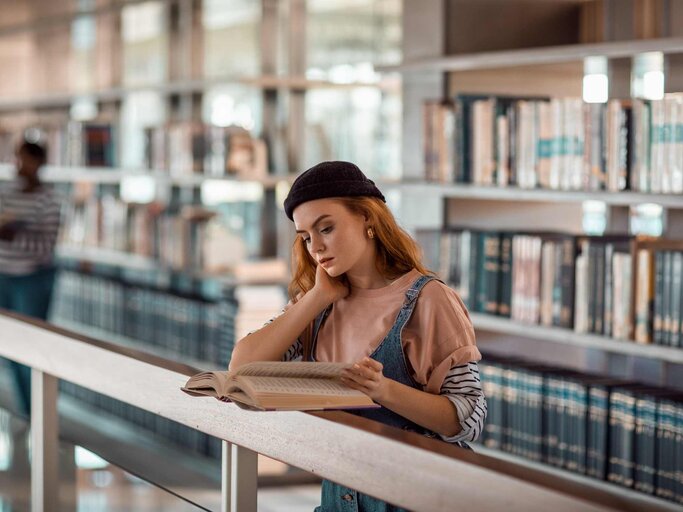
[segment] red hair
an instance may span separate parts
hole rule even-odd
[[[333,198],[342,204],[352,213],[364,216],[375,233],[375,240],[377,247],[376,267],[382,276],[388,279],[395,279],[416,268],[422,275],[431,273],[421,262],[422,252],[419,246],[411,236],[398,225],[392,213],[380,198],[363,196],[361,197],[347,197]],[[297,236],[294,242],[292,252],[292,279],[288,287],[289,297],[293,301],[313,288],[315,283],[316,263],[307,250],[305,242],[301,236]]]

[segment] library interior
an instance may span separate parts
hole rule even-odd
[[[529,511],[683,511],[683,0],[18,0],[0,2],[0,365],[0,512],[211,511]]]

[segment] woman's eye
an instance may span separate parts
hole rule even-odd
[[[323,234],[327,234],[331,232],[332,231],[332,227],[331,226],[321,229],[321,233]]]
[[[302,238],[302,239],[305,244],[309,244],[310,242],[310,238]]]

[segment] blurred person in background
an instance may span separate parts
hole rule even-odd
[[[0,188],[0,307],[46,321],[55,278],[55,269],[53,264],[54,252],[60,224],[60,203],[52,190],[41,182],[38,173],[46,161],[46,149],[39,144],[25,141],[18,146],[16,153],[16,178]],[[18,405],[22,414],[30,415],[30,368],[14,362],[9,362],[17,385]],[[31,340],[16,340],[27,343]]]

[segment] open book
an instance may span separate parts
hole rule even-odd
[[[199,396],[211,396],[223,401],[232,401],[242,408],[261,410],[309,410],[371,408],[380,407],[368,396],[343,384],[339,379],[343,369],[352,365],[341,363],[294,362],[252,362],[232,371],[220,371],[202,372],[191,377],[181,389],[190,395]]]

